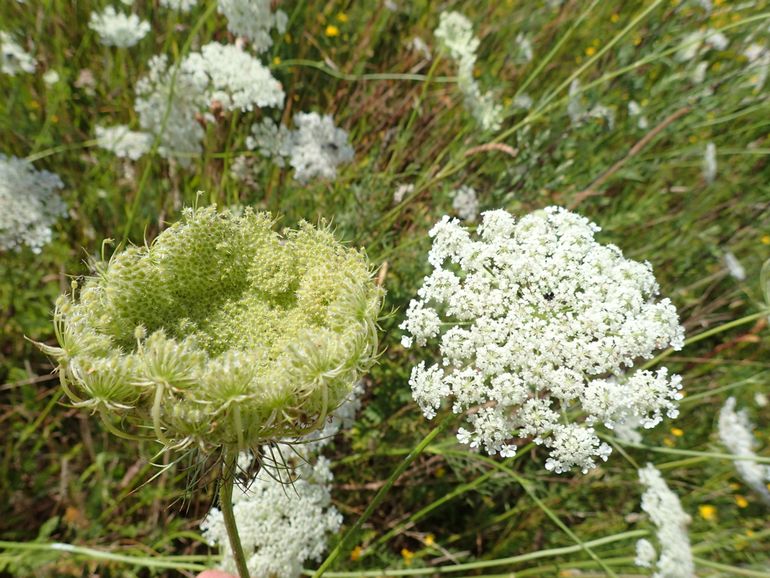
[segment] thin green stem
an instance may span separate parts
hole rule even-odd
[[[371,515],[383,500],[395,482],[404,472],[407,468],[423,451],[449,423],[454,414],[450,414],[433,428],[417,446],[413,448],[407,456],[391,474],[384,485],[380,489],[359,518],[347,532],[321,565],[314,573],[314,578],[320,578],[331,566],[340,555],[346,551],[355,535],[357,535],[362,525]]]
[[[316,69],[336,79],[353,82],[358,81],[369,81],[400,80],[426,82],[447,83],[457,83],[457,77],[447,77],[443,76],[435,77],[428,75],[408,73],[382,73],[362,74],[358,75],[352,74],[347,74],[331,68],[327,66],[322,62],[305,59],[289,59],[272,66],[273,69],[296,67],[307,67]]]
[[[187,561],[177,561],[175,557],[129,556],[92,548],[63,543],[16,542],[6,541],[0,541],[0,549],[7,551],[38,551],[59,552],[86,557],[93,560],[102,560],[123,563],[150,568],[163,568],[181,570],[202,571],[207,569],[207,565],[191,563]]]
[[[223,451],[224,455],[219,492],[220,507],[236,567],[240,578],[250,578],[234,515],[232,497],[235,478],[237,458],[237,449],[225,447]]]

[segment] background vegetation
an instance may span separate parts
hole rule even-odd
[[[0,516],[0,571],[21,576],[172,576],[216,563],[197,530],[215,495],[205,478],[192,487],[188,470],[169,471],[148,482],[158,470],[149,460],[155,450],[111,437],[95,420],[65,404],[49,362],[27,339],[52,341],[52,302],[104,247],[108,255],[118,243],[150,240],[203,190],[200,203],[245,204],[282,214],[282,223],[332,218],[340,238],[364,247],[383,274],[388,306],[402,312],[427,271],[428,229],[441,215],[452,214],[452,191],[463,184],[475,187],[482,209],[503,208],[519,215],[554,203],[574,208],[602,226],[602,241],[616,243],[628,257],[651,261],[664,294],[673,298],[689,337],[766,308],[759,280],[759,268],[770,255],[770,107],[762,64],[751,63],[743,53],[752,41],[768,48],[770,9],[767,2],[687,2],[681,1],[451,2],[307,1],[281,2],[291,22],[266,57],[287,93],[283,121],[299,110],[329,113],[348,131],[357,156],[332,182],[296,183],[289,172],[244,149],[250,126],[260,114],[232,114],[208,125],[204,152],[187,171],[153,155],[128,163],[93,145],[96,124],[135,124],[132,89],[154,53],[178,56],[213,39],[228,40],[223,19],[204,2],[186,16],[161,8],[150,0],[136,0],[133,9],[152,24],[152,33],[131,49],[104,48],[87,25],[89,13],[106,5],[101,0],[8,0],[0,3],[2,28],[23,37],[39,63],[36,75],[0,76],[0,153],[25,157],[62,177],[70,215],[58,223],[54,240],[39,256],[25,250],[0,255]],[[529,446],[514,459],[492,461],[457,444],[449,426],[399,480],[333,570],[410,569],[521,556],[525,559],[482,568],[473,565],[457,575],[602,576],[608,567],[623,575],[645,575],[633,565],[635,534],[593,548],[594,557],[575,544],[654,527],[640,513],[636,467],[654,462],[693,518],[691,533],[700,576],[770,576],[767,507],[741,483],[714,430],[719,407],[732,394],[750,411],[765,456],[770,456],[768,409],[759,405],[769,377],[767,319],[760,317],[700,340],[668,358],[669,367],[682,374],[686,391],[681,416],[645,433],[644,448],[617,446],[609,461],[587,475],[553,475],[543,470],[543,452]],[[369,377],[360,419],[334,445],[334,502],[351,525],[398,463],[431,428],[412,401],[407,383],[410,366],[431,352],[400,348],[399,313],[383,321],[385,353]],[[483,88],[494,90],[509,114],[500,132],[483,133],[464,109],[452,62],[440,56],[432,34],[442,10],[460,10],[473,21],[481,42],[476,73]],[[574,125],[568,113],[570,83],[579,76],[583,106],[604,105],[614,112],[614,121],[599,117]],[[721,29],[730,45],[677,59],[693,31]],[[136,564],[50,549],[54,541],[136,558]],[[718,170],[713,184],[702,177],[707,142],[716,144]],[[231,164],[244,153],[254,169],[249,183],[233,178]],[[746,269],[745,281],[730,276],[723,259],[731,251]],[[527,559],[527,553],[567,546],[565,553]],[[648,126],[627,112],[631,99],[640,104]],[[414,36],[431,46],[432,60],[413,49]],[[57,70],[61,81],[49,87],[41,80],[45,70]],[[415,189],[396,204],[393,192],[408,183]],[[532,96],[531,109],[515,109],[516,96]],[[520,38],[530,39],[535,56],[528,62]],[[694,71],[705,60],[707,68],[703,81]]]

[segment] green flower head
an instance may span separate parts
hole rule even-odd
[[[240,450],[277,439],[299,436],[324,425],[325,417],[343,401],[363,372],[371,366],[377,353],[377,323],[383,292],[374,282],[365,254],[340,244],[329,230],[302,222],[298,229],[274,232],[272,215],[245,210],[240,216],[210,208],[185,210],[182,220],[161,233],[149,247],[130,247],[97,268],[97,275],[87,280],[77,295],[59,297],[54,316],[59,347],[41,347],[58,361],[62,386],[75,404],[99,412],[112,432],[129,436],[149,432],[168,447],[200,446],[203,450],[226,446]]]

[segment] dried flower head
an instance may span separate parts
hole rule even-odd
[[[98,275],[88,280],[76,296],[62,296],[56,305],[55,326],[59,347],[41,347],[58,361],[62,384],[75,405],[100,413],[110,429],[134,433],[153,428],[155,437],[170,448],[196,444],[205,451],[222,446],[240,450],[322,428],[328,415],[347,397],[362,372],[372,365],[377,346],[377,320],[382,290],[373,283],[365,255],[341,245],[329,230],[302,223],[298,229],[275,233],[271,216],[246,209],[238,216],[211,208],[185,210],[183,219],[162,232],[150,246],[128,248],[97,268]]]
[[[451,400],[454,413],[466,413],[470,430],[460,428],[458,439],[474,448],[483,446],[490,454],[514,455],[516,448],[515,438],[530,438],[551,449],[546,468],[560,474],[576,466],[585,472],[595,466],[595,458],[606,459],[611,449],[599,440],[592,426],[600,422],[608,428],[636,416],[647,429],[656,425],[664,414],[675,418],[681,379],[664,368],[655,372],[632,369],[637,359],[651,357],[654,350],[669,346],[680,348],[684,339],[675,308],[668,299],[654,300],[659,290],[650,265],[626,259],[616,246],[599,244],[593,237],[599,228],[582,217],[556,206],[530,214],[518,222],[504,210],[484,212],[476,239],[457,220],[445,217],[429,232],[434,241],[428,260],[434,268],[409,306],[402,328],[407,332],[401,343],[406,347],[438,340],[442,361],[427,368],[424,361],[413,369],[410,381],[414,398],[430,419],[445,400]]]

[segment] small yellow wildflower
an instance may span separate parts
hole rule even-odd
[[[590,47],[586,48],[585,52],[588,57],[593,56],[596,52],[596,48],[592,46],[588,46]]]
[[[275,56],[273,59],[273,65],[278,65],[281,63],[281,59],[279,56]]]
[[[761,243],[765,245],[770,245],[770,235],[763,235],[761,238]]]
[[[733,482],[729,484],[730,489],[735,490],[733,491],[740,489],[740,484]]]
[[[29,108],[34,109],[38,109],[40,108],[40,104],[39,102],[35,100],[31,100],[29,103]]]
[[[613,23],[617,23],[620,19],[620,18],[619,14],[615,13],[613,13],[610,18],[611,22]]]
[[[663,440],[663,444],[668,447],[674,447],[675,445],[675,441],[672,437],[666,436]]]
[[[339,22],[343,23],[347,23],[349,19],[346,13],[342,12],[339,12],[336,17]]]
[[[401,554],[404,560],[406,565],[410,565],[415,555],[414,552],[413,552],[406,548],[401,549]]]
[[[717,515],[717,509],[712,505],[705,504],[698,507],[699,514],[704,520],[711,521],[716,519]]]
[[[360,558],[363,551],[361,545],[357,546],[352,550],[350,554],[350,558],[352,561],[356,561]]]
[[[721,6],[724,4],[724,0],[714,0],[714,5],[717,7]]]
[[[636,36],[633,40],[633,44],[636,46],[638,46],[641,44],[642,40],[641,36]]]
[[[442,466],[438,466],[434,472],[434,476],[437,478],[441,478],[445,476],[446,474],[446,469]]]
[[[51,121],[53,124],[57,124],[59,122],[59,118],[58,115],[54,114],[51,117]]]
[[[692,144],[694,144],[698,142],[698,137],[695,135],[691,135],[688,139],[688,141]]]
[[[286,33],[284,36],[284,40],[287,44],[291,44],[293,40],[291,35],[290,33]]]
[[[433,546],[435,543],[435,536],[432,534],[427,534],[424,539],[424,544],[427,546]]]
[[[326,27],[325,31],[325,35],[328,37],[335,37],[339,35],[339,30],[337,26],[331,24]]]
[[[744,496],[740,495],[736,495],[734,499],[736,503],[739,508],[744,508],[748,507],[749,503],[747,499]]]
[[[674,427],[672,428],[671,429],[671,434],[677,437],[681,437],[685,434],[683,430],[679,428]]]

